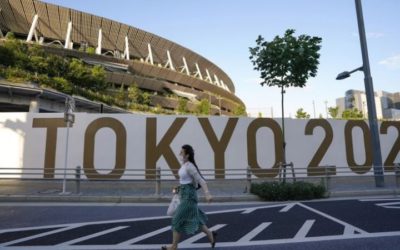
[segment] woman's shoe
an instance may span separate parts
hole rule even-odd
[[[214,248],[215,248],[216,240],[217,233],[214,231],[212,231],[213,238],[213,242],[211,243],[211,247]]]

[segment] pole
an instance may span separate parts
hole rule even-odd
[[[66,174],[68,159],[68,154],[69,136],[69,129],[70,123],[71,122],[67,121],[67,126],[66,141],[65,158],[64,163],[64,167],[63,184],[63,188],[61,194],[68,194],[70,193],[66,192]]]
[[[283,163],[284,168],[286,168],[285,163],[286,165],[286,148],[285,135],[285,131],[284,114],[284,96],[285,92],[283,84],[281,87],[281,93],[282,99],[281,97],[282,104],[281,102],[282,108],[282,130],[283,148]],[[284,169],[283,182],[285,182],[286,178],[286,169]]]
[[[64,165],[63,186],[62,191],[59,195],[65,195],[70,194],[70,192],[66,192],[66,175],[68,163],[68,159],[69,139],[69,131],[70,125],[71,127],[74,122],[74,116],[73,112],[75,108],[75,105],[74,100],[72,97],[68,96],[66,99],[65,103],[64,122],[65,120],[67,126],[66,141],[65,156]]]
[[[361,0],[355,0],[359,33],[363,64],[364,79],[366,95],[368,112],[368,117],[372,140],[373,154],[373,167],[374,171],[375,183],[376,187],[384,187],[384,180],[381,151],[379,135],[378,130],[378,126],[376,110],[374,93],[372,77],[371,75],[369,62],[367,44],[364,25],[362,7]]]

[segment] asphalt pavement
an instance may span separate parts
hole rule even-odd
[[[361,197],[348,199],[333,199],[312,201],[276,203],[255,202],[251,203],[200,205],[207,212],[209,228],[218,233],[217,249],[355,249],[398,249],[400,241],[400,198],[392,197]],[[56,203],[0,203],[0,218],[3,223],[0,230],[0,248],[11,249],[158,249],[171,241],[171,218],[165,215],[166,204],[76,203]],[[209,243],[203,233],[183,236],[179,249],[209,249]]]

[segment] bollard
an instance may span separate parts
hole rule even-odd
[[[245,192],[243,193],[250,193],[251,189],[251,168],[249,167],[247,167],[246,178],[247,182]]]
[[[79,166],[77,166],[75,172],[75,176],[76,190],[76,194],[80,194],[80,190],[81,174],[81,167]]]
[[[160,195],[161,193],[161,168],[159,167],[157,167],[156,172],[156,180],[155,195]]]
[[[398,189],[400,185],[400,163],[395,163],[394,166],[395,173],[396,187]]]

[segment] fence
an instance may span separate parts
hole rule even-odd
[[[347,167],[341,167],[330,165],[311,168],[295,168],[293,163],[284,164],[278,163],[275,168],[267,170],[268,172],[264,169],[256,169],[248,167],[241,169],[229,169],[222,173],[214,169],[203,169],[202,174],[208,182],[226,183],[231,182],[240,181],[244,184],[243,193],[249,193],[251,189],[251,184],[255,182],[272,181],[302,181],[320,183],[324,185],[329,194],[333,182],[337,183],[339,182],[346,183],[355,179],[359,180],[367,178],[374,178],[373,172],[369,171],[362,175],[355,176],[353,171]],[[119,179],[122,173],[107,173],[107,179],[99,178],[83,178],[83,170],[79,165],[74,169],[68,169],[65,176],[65,180],[70,183],[74,183],[75,189],[75,193],[81,194],[81,182],[89,183],[97,181],[115,181],[139,182],[154,183],[154,195],[160,195],[164,183],[168,182],[172,182],[176,184],[176,175],[170,170],[158,168],[150,170],[132,170],[125,169],[123,175],[124,179]],[[43,168],[0,168],[0,181],[5,180],[16,179],[21,181],[34,180],[42,181],[51,180],[58,181],[63,179],[59,177],[64,175],[64,169],[54,169],[53,177],[47,178],[37,178],[38,175],[43,175]],[[400,184],[400,166],[397,162],[393,168],[393,171],[386,171],[383,173],[385,177],[393,177],[395,188],[399,190]],[[110,171],[109,169],[95,169],[98,173]],[[142,178],[146,175],[146,179]]]

